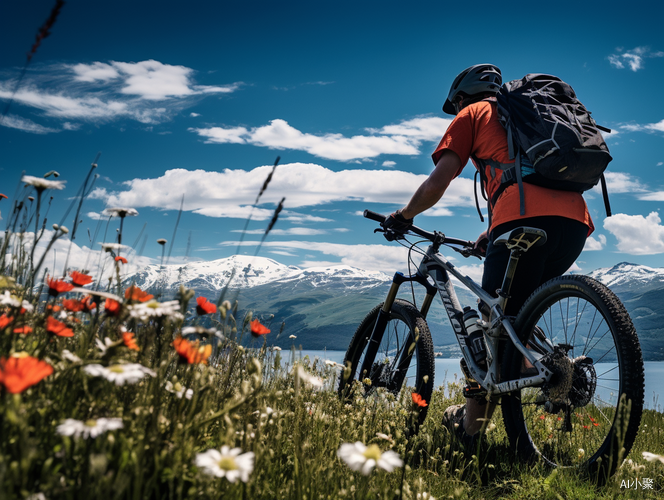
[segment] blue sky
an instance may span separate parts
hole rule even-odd
[[[122,206],[136,208],[140,215],[125,220],[123,240],[148,259],[160,260],[159,237],[171,241],[183,194],[184,208],[172,249],[172,261],[219,259],[234,254],[250,208],[277,155],[282,161],[253,215],[241,251],[252,255],[278,201],[285,196],[284,211],[260,253],[286,264],[308,266],[341,263],[389,272],[404,267],[402,248],[372,233],[374,224],[357,215],[366,208],[386,214],[403,205],[433,167],[430,156],[451,119],[440,110],[453,78],[467,66],[486,61],[500,66],[505,81],[536,72],[555,74],[570,83],[598,122],[615,130],[606,140],[614,158],[607,177],[614,216],[607,220],[599,192],[585,195],[597,228],[576,265],[583,273],[627,261],[661,268],[664,249],[664,225],[659,211],[664,203],[664,108],[661,88],[664,75],[663,4],[656,2],[587,2],[576,7],[573,15],[531,3],[498,9],[495,2],[474,2],[471,10],[453,2],[201,2],[113,2],[67,1],[49,37],[42,41],[18,89],[16,83],[38,30],[56,1],[4,1],[0,6],[0,110],[7,111],[0,124],[0,192],[12,197],[23,173],[38,176],[56,169],[68,187],[56,192],[48,223],[59,222],[99,151],[96,188],[84,205],[81,229],[75,243],[79,247],[99,248],[106,224],[92,241],[104,207]],[[472,240],[485,228],[476,215],[472,191],[473,166],[469,164],[436,208],[416,219],[417,225]],[[476,261],[459,261],[475,277],[481,272]],[[112,220],[106,240],[111,240],[118,222]],[[0,204],[5,226],[9,201]]]

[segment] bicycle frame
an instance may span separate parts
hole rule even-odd
[[[539,385],[551,379],[552,372],[540,363],[542,355],[527,349],[520,340],[509,319],[504,315],[503,311],[508,299],[509,290],[520,255],[518,251],[513,250],[501,290],[497,298],[491,296],[469,277],[461,274],[438,250],[440,243],[435,242],[428,247],[416,274],[408,276],[396,272],[391,287],[375,325],[366,359],[373,359],[374,354],[369,351],[377,349],[381,339],[376,337],[376,332],[383,332],[392,306],[401,284],[405,282],[417,282],[426,288],[426,295],[419,310],[425,318],[437,291],[446,311],[471,375],[489,394],[497,396],[531,386]],[[482,369],[476,362],[466,342],[467,338],[463,323],[463,310],[459,302],[449,274],[456,278],[475,295],[488,306],[491,312],[489,318],[481,319],[478,323],[484,332],[487,356],[487,370]],[[500,340],[505,338],[503,332],[523,355],[525,359],[537,369],[539,375],[507,381],[499,381],[498,368],[498,345]],[[409,366],[412,352],[402,354],[403,358],[399,362],[399,368]],[[370,366],[363,366],[361,370],[366,370]],[[431,277],[433,284],[428,281],[427,277]]]

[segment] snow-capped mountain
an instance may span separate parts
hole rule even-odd
[[[240,289],[245,290],[270,284],[279,285],[305,283],[312,287],[327,286],[355,289],[377,286],[391,279],[386,275],[379,272],[361,270],[350,266],[342,265],[301,269],[295,266],[287,266],[269,258],[237,255],[231,257],[212,261],[191,262],[184,265],[147,266],[126,280],[133,281],[142,289],[177,290],[180,284],[204,294],[218,293],[227,286],[232,290]]]
[[[233,301],[237,299],[241,311],[249,311],[266,322],[273,331],[279,332],[283,323],[283,334],[269,337],[269,342],[284,348],[289,348],[292,342],[289,337],[295,334],[297,344],[306,349],[318,349],[345,350],[357,326],[366,314],[385,299],[392,277],[379,272],[367,271],[342,265],[302,269],[294,266],[287,266],[267,257],[236,256],[207,262],[192,262],[185,265],[149,266],[127,278],[127,283],[134,282],[141,288],[165,297],[174,296],[181,284],[200,295],[216,300],[230,281],[225,297]],[[612,268],[599,269],[588,274],[610,287],[624,303],[636,327],[646,360],[664,360],[664,268],[654,268],[621,262]],[[457,344],[440,301],[435,300],[427,318],[437,350],[453,355]],[[457,293],[463,305],[473,305],[476,301],[463,287],[457,287]],[[411,301],[411,288],[405,283],[399,296]]]
[[[617,293],[622,292],[643,292],[655,288],[664,288],[664,268],[655,268],[623,262],[609,268],[600,268],[588,274],[590,276],[600,281]]]

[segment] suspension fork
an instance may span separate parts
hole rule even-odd
[[[368,341],[367,350],[364,360],[359,373],[371,376],[371,368],[376,356],[388,322],[390,318],[390,313],[400,287],[404,282],[416,282],[422,285],[426,288],[426,295],[423,301],[420,313],[426,317],[428,310],[437,291],[436,287],[428,282],[422,274],[418,273],[408,276],[403,275],[403,273],[398,272],[393,276],[393,281],[382,308],[380,309],[370,337]],[[409,355],[406,349],[402,354],[402,358],[399,362],[399,367],[408,366],[412,355],[412,351]]]

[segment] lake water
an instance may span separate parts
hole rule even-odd
[[[664,362],[645,362],[645,408],[650,409],[655,409],[662,412],[664,408],[664,399],[662,396],[662,381],[664,381]],[[434,383],[436,387],[448,382],[453,382],[462,378],[462,374],[459,363],[460,359],[442,358],[435,358],[435,366]],[[312,359],[317,357],[323,360],[329,360],[342,363],[346,352],[340,351],[302,350],[301,356],[308,356]],[[606,389],[607,394],[601,394],[601,398],[608,401],[611,397]],[[597,365],[596,369],[598,374],[601,373],[601,367]],[[283,353],[287,360],[288,358],[288,353]],[[300,355],[300,351],[297,351],[297,355]],[[598,388],[598,392],[602,390]]]

